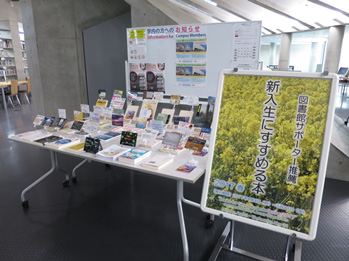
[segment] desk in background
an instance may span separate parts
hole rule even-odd
[[[3,106],[6,112],[7,112],[7,105],[5,92],[5,88],[11,87],[11,82],[0,82],[0,86],[3,102]],[[18,81],[18,85],[28,84],[27,83],[27,81]]]

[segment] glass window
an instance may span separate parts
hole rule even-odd
[[[292,40],[291,44],[290,53],[289,66],[294,68],[295,71],[310,72],[322,72],[324,63],[326,47],[327,45],[329,29],[318,29],[320,30],[315,30],[300,32],[296,32],[292,34]]]
[[[262,36],[261,41],[260,57],[260,61],[263,62],[263,66],[265,67],[265,66],[274,68],[278,66],[280,48],[281,36],[280,34],[276,34],[278,35],[274,35]]]

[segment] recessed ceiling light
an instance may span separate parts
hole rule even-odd
[[[214,6],[217,6],[217,3],[210,0],[203,0],[206,2]]]

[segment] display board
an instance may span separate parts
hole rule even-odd
[[[129,88],[134,91],[163,91],[167,94],[196,95],[202,97],[215,96],[220,71],[225,68],[237,68],[247,70],[258,70],[261,29],[261,21],[255,22],[224,23],[208,24],[179,25],[137,28],[127,28],[128,60],[128,71],[126,75]]]
[[[206,212],[289,235],[295,234],[302,239],[313,240],[316,234],[327,164],[334,112],[334,103],[338,79],[337,75],[323,76],[319,74],[312,74],[285,72],[265,72],[255,71],[234,73],[230,70],[224,70],[221,74],[216,99],[216,108],[212,125],[212,136],[201,203],[202,210]]]

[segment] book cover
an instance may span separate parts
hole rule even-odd
[[[119,98],[112,100],[110,104],[110,108],[115,109],[123,109],[126,99],[124,98]]]
[[[45,117],[46,116],[41,115],[37,115],[33,122],[34,126],[39,126],[43,124]]]
[[[130,101],[137,101],[138,92],[127,92],[127,99]]]
[[[34,132],[30,132],[17,135],[18,136],[24,141],[28,141],[31,142],[38,139],[50,136],[52,134],[46,133],[45,133],[37,131],[32,131]]]
[[[179,144],[182,137],[182,135],[180,133],[176,132],[166,132],[163,139],[162,143],[166,145],[172,146],[173,147],[177,147]]]
[[[96,154],[96,157],[100,158],[109,159],[115,160],[116,158],[125,153],[129,151],[130,149],[128,148],[124,148],[120,146],[116,145],[112,145],[100,151]]]
[[[146,128],[147,122],[148,121],[144,118],[137,118],[137,120],[136,127],[139,128],[144,128],[142,129]]]
[[[200,151],[193,151],[193,153],[192,154],[196,156],[199,156],[203,157],[208,154],[208,151],[205,151],[201,150],[203,151],[198,152]]]
[[[162,121],[165,123],[163,124],[168,124],[168,123],[170,119],[171,115],[162,113],[158,113],[157,117],[156,118],[157,121]]]
[[[141,111],[142,109],[146,109],[150,110],[150,114],[148,118],[147,117],[148,122],[149,120],[153,120],[156,112],[156,109],[158,104],[158,100],[156,100],[144,99],[142,104]]]
[[[83,112],[74,110],[74,120],[77,121],[82,121],[83,119]]]
[[[145,158],[150,156],[151,152],[149,149],[141,148],[135,148],[118,157],[118,160],[122,162],[134,164],[138,164],[137,163]]]
[[[110,131],[103,134],[109,136],[113,137],[117,137],[121,135],[121,133],[120,132]]]
[[[170,103],[174,105],[176,105],[180,104],[181,96],[182,95],[171,95],[170,98]]]
[[[49,143],[45,146],[57,149],[61,149],[75,145],[79,143],[80,143],[80,139],[69,139],[65,138],[65,139],[58,140],[54,142]]]
[[[121,145],[133,146],[134,148],[136,145],[137,140],[137,136],[138,134],[136,133],[124,131],[122,131],[120,142]]]
[[[85,142],[80,142],[82,143],[79,143],[75,145],[68,147],[65,148],[65,150],[73,152],[83,152],[84,150],[83,151],[85,144]]]
[[[43,145],[45,145],[51,142],[53,142],[63,139],[63,138],[58,136],[52,135],[47,137],[46,137],[35,140],[34,141],[34,142],[39,143]]]
[[[99,134],[101,135],[98,135],[93,138],[98,139],[105,141],[109,141],[114,137],[107,135],[103,134]]]
[[[200,152],[204,148],[206,141],[206,140],[195,137],[190,136],[187,141],[185,145],[185,148],[196,151]]]
[[[156,130],[160,133],[162,133],[164,131],[164,127],[165,123],[162,121],[155,120],[151,120],[150,123],[150,128],[154,130]]]
[[[170,163],[173,162],[173,156],[161,155],[157,155],[153,156],[147,160],[141,163],[142,166],[149,168],[158,170],[164,167]]]
[[[51,127],[53,124],[55,120],[55,117],[53,116],[45,116],[43,124],[45,127]]]
[[[96,101],[96,106],[107,107],[108,101],[109,100],[99,99]]]
[[[178,125],[180,121],[185,122],[189,122],[190,118],[191,117],[179,116],[175,116],[177,115],[173,116],[173,121],[174,125]]]
[[[159,133],[159,131],[153,129],[145,128],[142,134],[142,138],[145,139],[156,139]]]
[[[125,114],[125,119],[133,119],[135,115],[135,111],[127,111],[126,116]]]
[[[82,121],[74,120],[74,121],[71,127],[72,130],[76,130],[80,131],[81,130],[83,125],[84,125],[84,122]]]
[[[186,173],[189,173],[195,169],[197,167],[194,165],[184,164],[182,165],[175,170]]]
[[[124,119],[124,115],[112,114],[112,125],[117,126],[123,126]]]
[[[180,144],[180,145],[176,146],[178,147],[173,146],[165,145],[159,150],[162,152],[168,153],[172,154],[177,155],[184,151],[185,150],[184,146]]]
[[[67,120],[64,118],[59,118],[56,123],[55,127],[56,127],[60,129],[62,129],[63,128],[65,123],[66,123]]]
[[[113,99],[122,98],[123,92],[122,90],[114,90],[113,94],[112,99],[115,98]]]

